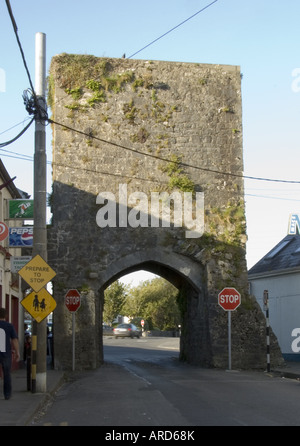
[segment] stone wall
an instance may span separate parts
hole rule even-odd
[[[66,353],[66,345],[70,344],[71,318],[63,304],[64,294],[70,288],[79,288],[85,297],[77,316],[77,330],[80,335],[76,353],[80,367],[95,367],[102,362],[101,312],[104,289],[117,278],[130,271],[145,269],[158,273],[176,285],[182,294],[183,325],[181,348],[181,360],[209,366],[226,366],[227,319],[225,312],[217,305],[217,294],[226,286],[235,286],[242,295],[242,304],[232,318],[234,344],[232,356],[238,367],[261,367],[265,359],[265,340],[261,329],[264,319],[254,300],[248,295],[245,254],[246,226],[244,209],[241,90],[240,67],[232,66],[99,58],[88,56],[62,54],[53,58],[50,72],[49,97],[53,115],[53,189],[52,200],[53,222],[49,231],[48,260],[57,273],[54,283],[54,297],[58,301],[54,316],[58,334],[54,334],[57,368],[66,368],[70,363],[70,353]],[[165,215],[160,214],[156,227],[151,222],[151,193],[174,192],[204,195],[203,234],[198,238],[187,238],[185,228],[176,224],[171,211],[171,227],[165,227]],[[112,193],[116,200],[115,224],[99,227],[99,221],[115,214],[103,197],[111,197]],[[124,189],[131,200],[124,204]],[[281,356],[275,339],[276,353],[276,360]],[[146,209],[144,197],[148,197]]]

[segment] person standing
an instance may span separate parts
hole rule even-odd
[[[13,325],[5,320],[6,316],[6,311],[4,308],[0,308],[0,363],[2,367],[3,375],[3,389],[4,397],[6,400],[10,399],[12,390],[11,377],[12,353],[14,353],[16,361],[19,361],[20,357],[18,337],[15,330]]]

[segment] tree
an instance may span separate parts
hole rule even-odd
[[[169,330],[177,328],[181,322],[180,313],[176,299],[179,291],[170,283],[162,278],[155,278],[129,290],[123,310],[131,319],[136,318],[143,318],[145,321],[145,326],[150,329],[157,328],[161,330]]]
[[[128,287],[117,280],[105,290],[104,295],[104,304],[103,319],[105,322],[112,323],[115,318],[122,312],[122,308],[126,300],[127,292]]]

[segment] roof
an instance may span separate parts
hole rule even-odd
[[[3,184],[7,183],[6,187],[7,187],[12,198],[22,198],[22,197],[19,191],[16,187],[13,182],[14,178],[12,179],[8,173],[1,159],[0,160],[0,177],[3,181],[2,185]]]
[[[288,235],[284,238],[270,251],[258,262],[248,271],[248,276],[273,272],[278,272],[299,268],[300,270],[300,235]]]

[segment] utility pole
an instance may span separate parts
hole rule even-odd
[[[41,112],[41,110],[46,110],[46,35],[42,33],[36,33],[35,40],[35,91],[38,104],[38,112],[35,119],[35,142],[34,165],[34,223],[33,246],[33,256],[40,255],[47,263],[47,243],[46,220],[46,138],[45,119],[46,113]],[[33,321],[32,346],[32,371],[31,375],[32,383],[32,392],[46,392],[47,388],[47,331],[46,318],[38,323]]]

